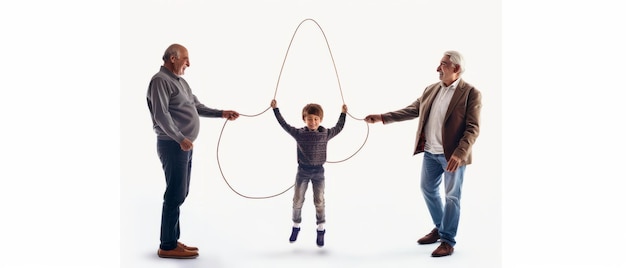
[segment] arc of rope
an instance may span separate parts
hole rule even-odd
[[[252,196],[248,196],[240,193],[234,189],[226,179],[220,164],[219,163],[219,150],[220,142],[224,129],[225,126],[228,121],[229,120],[225,120],[224,124],[221,131],[218,139],[217,152],[217,160],[219,169],[222,176],[228,187],[239,196],[250,199],[266,199],[275,197],[280,195],[288,191],[296,185],[294,184],[290,186],[290,187],[279,193],[273,195],[267,196],[262,196],[258,197]]]
[[[300,26],[307,21],[311,21],[315,23],[321,32],[326,43],[333,66],[339,89],[341,96],[342,102],[345,106],[345,101],[338,73],[333,55],[325,33],[317,21],[311,18],[307,18],[300,22],[294,31],[283,60],[275,88],[273,99],[276,99],[279,84],[289,51]],[[240,193],[232,187],[226,178],[220,164],[219,157],[219,149],[224,129],[229,120],[226,119],[220,133],[216,150],[218,167],[223,179],[227,185],[233,192],[242,197],[252,199],[266,199],[275,197],[285,193],[295,186],[295,183],[286,189],[279,193],[267,196],[248,196]],[[361,146],[351,155],[344,159],[336,161],[325,161],[328,163],[338,163],[346,161],[356,155],[365,145],[369,136],[369,126],[366,121],[367,131],[365,139]],[[240,116],[251,117],[256,117],[268,111],[272,107],[270,106],[261,112],[253,115],[240,114]],[[364,121],[364,119],[357,118],[348,112],[347,114],[352,118],[359,121]]]
[[[274,99],[276,99],[277,91],[278,93],[278,88],[282,74],[287,58],[287,56],[300,26],[306,22],[306,21],[310,21],[314,22],[321,32],[323,36],[329,52],[335,73],[343,104],[345,104],[345,102],[340,81],[338,73],[333,55],[329,45],[328,40],[321,26],[314,19],[308,18],[300,22],[300,23],[295,30],[293,34],[286,52],[279,74],[276,86],[274,95]]]

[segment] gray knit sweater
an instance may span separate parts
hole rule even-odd
[[[153,76],[149,84],[147,95],[147,103],[152,117],[153,127],[158,139],[165,140],[174,140],[180,143],[185,137],[193,141],[197,138],[200,129],[199,116],[208,117],[221,117],[223,111],[207,107],[198,101],[197,97],[193,94],[189,85],[183,78],[176,75],[166,68],[161,66],[160,71]]]
[[[341,113],[337,123],[333,128],[327,129],[321,126],[315,131],[311,131],[306,127],[298,128],[288,125],[280,113],[279,108],[274,108],[273,110],[277,120],[282,128],[295,138],[297,145],[297,160],[299,165],[310,166],[321,166],[326,162],[328,141],[340,133],[344,126],[346,118],[346,113]]]

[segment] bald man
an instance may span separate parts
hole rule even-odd
[[[231,110],[220,110],[207,107],[201,103],[193,93],[189,85],[182,76],[190,65],[188,50],[180,44],[172,44],[165,51],[162,58],[164,63],[150,81],[147,93],[147,103],[151,116],[154,130],[157,136],[157,151],[165,176],[166,186],[162,210],[160,238],[160,245],[157,253],[160,258],[197,258],[199,248],[188,246],[179,241],[180,235],[180,225],[179,221],[180,207],[185,200],[189,192],[193,147],[194,140],[198,137],[200,124],[199,117],[225,118],[232,121],[239,117],[239,113]]]

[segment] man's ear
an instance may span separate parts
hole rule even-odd
[[[460,71],[460,65],[454,64],[454,73],[459,73]]]

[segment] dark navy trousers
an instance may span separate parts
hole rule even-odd
[[[171,140],[157,140],[157,151],[164,171],[166,183],[166,187],[163,199],[160,238],[160,248],[164,250],[170,250],[176,248],[178,240],[180,236],[180,224],[179,219],[180,211],[180,207],[184,202],[189,192],[190,178],[192,162],[192,156],[193,150],[187,151],[182,150],[178,142]]]

